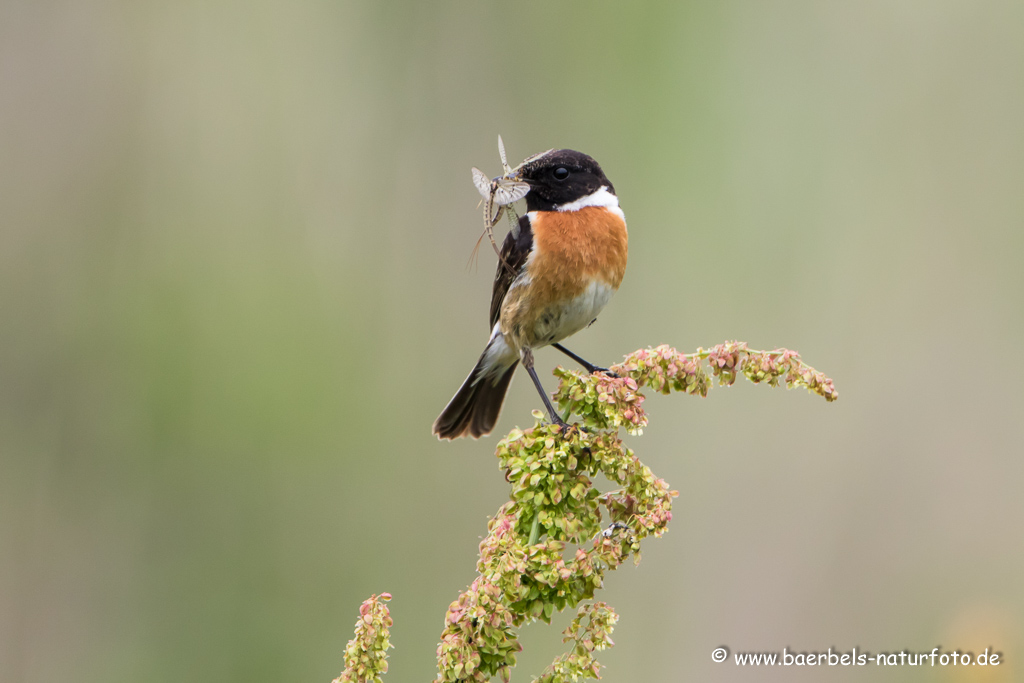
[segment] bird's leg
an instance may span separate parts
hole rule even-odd
[[[532,351],[529,347],[523,347],[520,352],[521,360],[537,389],[543,401],[548,413],[550,421],[554,424],[560,425],[564,429],[568,429],[569,425],[560,417],[545,391],[537,374],[534,368],[534,361]]]
[[[602,372],[614,377],[618,377],[618,375],[606,368],[592,364],[569,350],[559,343],[555,343],[551,345],[574,360],[582,366],[591,374],[598,372]]]

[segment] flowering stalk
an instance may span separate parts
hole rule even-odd
[[[576,618],[564,633],[572,648],[553,662],[538,680],[544,683],[566,683],[599,676],[600,665],[593,654],[612,645],[611,633],[618,616],[603,602],[588,602],[603,584],[605,574],[632,557],[634,564],[640,562],[640,544],[645,537],[663,535],[672,516],[671,501],[678,494],[638,459],[619,437],[619,428],[638,435],[648,423],[640,390],[646,387],[665,394],[675,391],[705,396],[717,376],[719,385],[731,385],[740,374],[755,383],[804,387],[831,402],[839,397],[830,378],[804,364],[797,353],[789,350],[756,351],[741,342],[728,342],[687,355],[667,346],[637,350],[611,369],[617,376],[555,369],[560,381],[554,397],[561,410],[578,416],[581,423],[567,429],[546,423],[538,410],[532,429],[514,429],[497,444],[496,455],[511,487],[511,497],[490,521],[486,538],[481,542],[476,579],[449,607],[438,649],[438,683],[469,681],[484,683],[496,676],[508,683],[519,651],[518,628],[535,619],[549,623],[556,612],[578,607]],[[363,651],[367,677],[338,680],[372,681],[387,668],[380,648]],[[601,493],[592,481],[599,473],[619,488]]]
[[[393,597],[388,593],[383,593],[379,596],[373,595],[360,606],[360,617],[355,626],[355,638],[348,642],[345,653],[345,668],[333,683],[381,683],[380,676],[388,671],[387,652],[392,646],[389,640],[389,629],[393,622],[384,603]]]
[[[555,660],[538,680],[538,683],[555,683],[559,681],[574,681],[584,678],[600,678],[599,673],[600,665],[593,656],[594,652],[609,648],[614,644],[610,636],[618,617],[604,601],[581,606],[577,616],[564,632],[563,642],[574,641],[573,649]],[[584,626],[582,622],[585,617],[588,621]]]

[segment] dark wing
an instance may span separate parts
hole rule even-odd
[[[492,330],[499,318],[502,303],[513,281],[523,268],[532,249],[533,243],[532,229],[528,215],[523,215],[519,220],[518,237],[514,236],[512,230],[507,234],[502,246],[493,287],[492,299],[490,309],[490,327]]]

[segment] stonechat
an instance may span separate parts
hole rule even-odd
[[[522,362],[541,396],[552,422],[564,425],[534,370],[533,350],[550,344],[581,364],[588,372],[608,371],[581,358],[558,343],[592,323],[621,284],[627,261],[627,227],[614,188],[594,158],[575,150],[551,150],[529,158],[506,177],[530,185],[525,197],[527,211],[504,239],[493,287],[490,309],[490,338],[474,369],[433,424],[433,431],[440,439],[454,439],[466,435],[477,438],[493,431],[516,366]]]

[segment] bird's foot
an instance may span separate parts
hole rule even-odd
[[[550,424],[559,426],[563,434],[570,430],[574,426],[564,421],[561,417],[556,414],[549,414],[549,420]]]
[[[566,436],[570,435],[574,432],[579,433],[591,433],[591,430],[578,423],[568,423],[556,415],[551,415],[549,418],[550,424],[559,426],[561,435]]]

